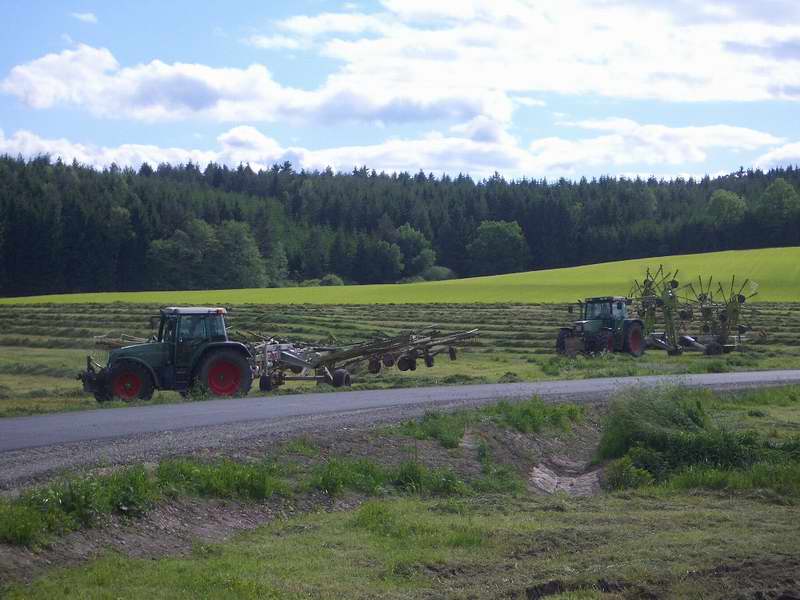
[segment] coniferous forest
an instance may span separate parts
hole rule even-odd
[[[40,157],[31,160],[0,156],[0,294],[6,296],[67,292],[221,288],[410,281],[560,267],[639,257],[800,244],[800,169],[743,170],[717,178],[660,180],[605,177],[589,180],[507,180],[498,175],[485,180],[418,173],[384,174],[362,168],[349,173],[295,171],[288,162],[256,173],[247,166],[188,165],[99,170]]]

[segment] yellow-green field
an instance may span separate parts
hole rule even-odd
[[[161,304],[345,304],[515,303],[571,302],[578,298],[596,295],[627,294],[634,279],[639,279],[648,266],[656,268],[662,263],[667,269],[680,269],[679,279],[684,283],[703,275],[713,275],[717,281],[729,281],[732,274],[741,280],[749,278],[759,283],[759,302],[788,302],[800,300],[800,247],[734,251],[638,259],[568,268],[424,283],[304,288],[216,290],[75,294],[0,299],[0,304],[43,303],[106,303],[119,302]]]

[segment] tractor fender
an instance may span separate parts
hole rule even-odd
[[[192,378],[196,374],[208,354],[221,349],[232,350],[238,352],[250,362],[252,362],[253,357],[251,352],[245,344],[238,342],[226,341],[224,342],[214,342],[206,345],[194,361],[192,367]]]
[[[144,367],[148,372],[151,376],[153,381],[154,387],[160,389],[160,381],[154,369],[145,361],[135,357],[124,356],[119,359],[112,364],[109,365],[108,370],[110,371],[113,366],[120,363],[126,362],[130,362],[135,363]]]

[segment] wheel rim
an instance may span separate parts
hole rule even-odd
[[[208,375],[208,386],[211,392],[216,395],[225,396],[233,395],[239,388],[241,381],[241,374],[239,368],[232,362],[225,360],[218,360],[210,367]]]
[[[630,343],[630,348],[632,352],[637,354],[641,351],[641,347],[642,339],[641,332],[638,328],[631,331],[629,343]]]
[[[124,371],[114,379],[113,386],[114,395],[124,400],[131,400],[137,398],[141,391],[143,384],[141,377],[137,373],[130,371]]]

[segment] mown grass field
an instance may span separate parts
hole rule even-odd
[[[305,288],[289,288],[76,294],[0,299],[0,304],[83,303],[110,303],[115,302],[173,304],[383,304],[572,302],[579,298],[597,295],[623,295],[628,293],[634,280],[641,279],[647,267],[657,268],[662,263],[667,270],[680,269],[679,279],[685,283],[700,276],[713,275],[717,281],[729,281],[733,274],[741,281],[748,277],[760,285],[759,300],[771,302],[800,301],[800,247],[721,252],[639,259],[568,268],[424,283]]]
[[[238,462],[214,459],[167,459],[149,471],[140,466],[27,491],[15,499],[0,502],[0,550],[22,554],[29,538],[12,538],[26,521],[39,522],[53,541],[75,529],[107,541],[128,531],[139,546],[69,563],[39,575],[31,585],[13,583],[4,590],[9,598],[406,598],[552,598],[556,600],[634,598],[795,598],[800,591],[800,558],[796,555],[796,526],[800,496],[800,436],[800,390],[797,386],[733,394],[674,388],[626,391],[608,410],[528,401],[453,413],[430,413],[423,420],[347,438],[347,432],[328,438],[297,438],[271,449],[268,455],[238,456]],[[313,489],[339,501],[327,510],[308,510],[297,516],[278,516],[263,526],[223,542],[196,539],[185,552],[150,557],[146,548],[149,515],[185,495],[265,504],[279,497],[299,499]],[[555,458],[582,463],[589,472],[605,464],[604,485],[589,496],[543,495],[529,485],[530,467]],[[607,477],[615,462],[604,463],[603,452],[616,443],[649,479],[616,484]],[[102,513],[124,511],[123,525],[104,534]],[[765,466],[788,474],[780,481],[759,477]],[[47,548],[33,544],[32,549],[50,558]],[[64,498],[57,509],[50,500]],[[765,420],[766,429],[752,420]]]
[[[766,338],[755,335],[742,351],[719,357],[707,357],[690,352],[680,357],[667,357],[662,351],[649,351],[641,360],[620,354],[589,358],[566,359],[555,356],[554,347],[558,327],[574,320],[563,305],[531,304],[427,304],[370,306],[366,305],[229,305],[229,326],[295,340],[316,342],[334,337],[341,342],[361,340],[380,332],[391,334],[435,324],[443,331],[479,328],[482,334],[473,344],[460,351],[457,362],[439,355],[434,368],[402,373],[393,368],[373,377],[364,370],[354,373],[354,389],[547,379],[705,372],[800,367],[800,303],[775,303],[753,304],[746,316],[756,330],[766,330]],[[158,312],[159,304],[37,304],[4,306],[0,312],[0,417],[98,407],[93,397],[83,395],[75,374],[84,367],[86,354],[92,353],[102,364],[107,355],[93,346],[92,336],[115,331],[145,337],[150,336],[148,317]],[[151,403],[183,401],[176,392],[157,392]],[[313,384],[288,384],[282,392],[325,390]]]

